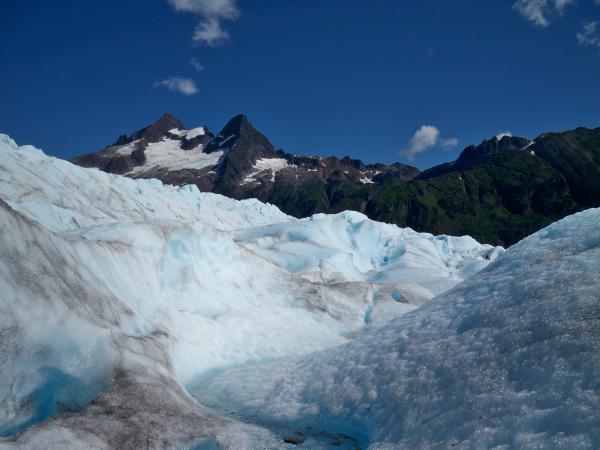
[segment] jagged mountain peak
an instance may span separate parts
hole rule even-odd
[[[217,137],[223,138],[227,138],[231,136],[238,137],[251,135],[260,134],[256,129],[251,123],[246,115],[238,114],[230,119],[220,132],[218,133]]]
[[[182,123],[177,117],[170,113],[166,112],[158,118],[156,122],[151,126],[156,127],[165,127],[170,126],[174,128],[184,129],[186,127]]]
[[[143,139],[147,142],[157,142],[163,139],[172,129],[185,129],[185,127],[179,119],[172,114],[167,112],[162,115],[152,124],[136,131],[130,135],[120,135],[112,145],[115,146],[119,146],[128,144],[136,140]]]
[[[207,146],[206,151],[211,152],[227,149],[230,150],[244,151],[244,153],[251,153],[252,164],[257,158],[275,156],[275,149],[268,139],[253,126],[246,116],[242,114],[238,114],[230,119],[220,132],[216,136],[214,140]],[[241,140],[245,144],[243,150],[240,145],[235,145]]]
[[[149,127],[144,130],[138,138],[143,138],[149,142],[158,142],[169,133],[172,129],[184,129],[186,128],[180,120],[170,113],[165,113],[155,122]]]
[[[226,127],[228,126],[237,129],[247,128],[251,128],[254,129],[247,116],[243,114],[238,114],[236,115],[230,119],[226,125]]]

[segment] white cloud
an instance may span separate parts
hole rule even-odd
[[[443,147],[454,147],[458,145],[460,143],[459,142],[458,138],[449,138],[445,139],[442,139],[439,141],[439,145]]]
[[[193,41],[209,46],[217,46],[229,39],[229,33],[221,25],[221,20],[236,20],[239,16],[239,10],[236,4],[236,0],[167,0],[170,5],[177,11],[192,13],[202,18],[195,28],[193,36]]]
[[[173,92],[178,92],[187,96],[193,95],[199,91],[193,79],[174,76],[162,80],[156,82],[154,86],[157,87],[164,87]]]
[[[229,39],[229,34],[226,30],[222,28],[219,19],[213,18],[212,17],[203,20],[198,23],[194,30],[193,39],[194,41],[203,43],[208,46],[218,46]]]
[[[506,136],[511,137],[514,135],[509,131],[505,131],[497,134],[496,137],[498,140],[502,140],[501,139]]]
[[[416,131],[411,140],[408,148],[401,150],[400,154],[407,159],[411,161],[414,160],[416,155],[434,147],[453,147],[459,144],[457,138],[444,139],[440,138],[440,132],[437,127],[430,125],[423,125]]]
[[[200,71],[204,70],[204,67],[197,58],[193,57],[190,60],[190,64],[195,70]]]
[[[513,4],[513,8],[528,20],[541,27],[547,27],[550,23],[552,18],[558,15],[562,15],[566,7],[575,3],[576,0],[519,0]]]
[[[580,45],[589,46],[600,48],[600,22],[596,21],[584,23],[581,32],[576,34],[576,38]]]

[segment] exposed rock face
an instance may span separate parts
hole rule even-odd
[[[189,138],[185,135],[181,141],[181,150],[191,150],[200,146],[204,146],[212,141],[213,137],[212,133],[208,132],[208,128],[204,125],[204,130],[206,130],[204,134],[199,135]]]
[[[127,173],[132,170],[135,166],[143,165],[146,160],[143,146],[140,145],[128,155],[119,155],[115,150],[115,146],[108,147],[101,153],[90,153],[74,158],[72,162],[84,167],[96,167],[108,173],[123,174]],[[122,141],[120,136],[117,142]]]
[[[511,136],[504,136],[500,139],[494,136],[491,139],[485,140],[479,145],[470,145],[464,149],[457,160],[451,163],[446,163],[424,171],[420,176],[421,180],[441,175],[449,172],[464,171],[483,163],[504,152],[519,151],[525,150],[534,142],[526,138]]]
[[[185,129],[184,125],[174,116],[170,113],[165,113],[153,124],[136,131],[130,135],[120,135],[112,146],[120,146],[128,144],[139,139],[143,139],[147,142],[158,142],[166,136],[169,135],[169,132],[174,129]]]
[[[164,138],[172,129],[185,129],[184,125],[174,116],[170,113],[166,113],[159,118],[153,125],[137,132],[132,136],[132,140],[140,139],[144,139],[148,142],[158,142]]]
[[[270,159],[278,157],[276,150],[266,137],[255,129],[244,115],[237,115],[229,121],[216,138],[207,145],[206,152],[226,151],[227,153],[221,165],[217,182],[219,192],[239,198],[243,196],[243,184],[244,178],[253,172],[254,166],[259,159]]]

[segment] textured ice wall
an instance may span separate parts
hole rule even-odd
[[[593,209],[563,219],[513,246],[500,258],[478,274],[415,311],[395,320],[380,330],[343,346],[291,360],[268,365],[238,368],[221,373],[197,386],[197,395],[216,403],[226,404],[238,413],[274,423],[292,423],[327,427],[361,436],[374,448],[550,448],[591,449],[600,448],[600,285],[600,209]]]
[[[182,388],[215,369],[301,355],[340,345],[411,310],[437,292],[457,284],[472,268],[485,266],[503,250],[478,244],[470,238],[435,237],[376,223],[359,214],[347,213],[298,221],[256,200],[239,202],[217,195],[199,193],[195,187],[167,187],[155,180],[135,180],[86,169],[47,156],[32,147],[18,147],[9,137],[0,135],[0,159],[0,353],[6,363],[0,366],[0,433],[12,436],[9,442],[27,447],[44,441],[49,448],[86,442],[120,448],[184,445],[207,435],[218,437],[219,443],[244,441],[250,433],[264,443],[271,439],[269,431],[247,431],[247,426],[213,417]],[[17,437],[13,434],[49,417],[55,417]]]

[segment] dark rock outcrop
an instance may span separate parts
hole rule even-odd
[[[219,169],[217,192],[238,197],[242,194],[240,184],[245,177],[253,171],[253,167],[260,158],[276,158],[277,154],[275,148],[266,137],[255,129],[246,116],[241,114],[232,118],[217,135],[213,141],[208,144],[205,151],[209,153],[220,151],[227,152]]]
[[[477,165],[481,164],[503,152],[521,151],[527,148],[533,142],[528,139],[520,137],[510,136],[504,136],[500,139],[494,136],[491,139],[485,140],[479,145],[470,145],[464,149],[457,160],[450,163],[445,163],[424,171],[418,178],[425,179],[441,175],[451,172],[458,172],[467,170]]]

